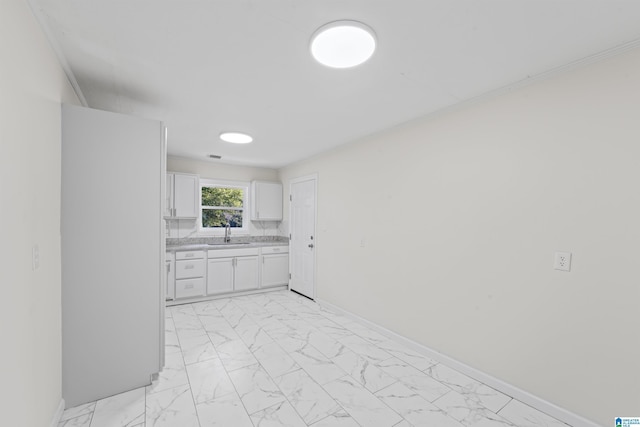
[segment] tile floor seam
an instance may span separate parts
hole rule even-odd
[[[505,395],[509,397],[509,400],[496,411],[494,412],[498,415],[500,415],[499,412],[503,410],[510,402],[514,400],[514,398],[505,394]]]
[[[178,342],[183,361],[185,374],[187,379],[187,383],[189,387],[189,390],[194,407],[198,424],[199,427],[202,427],[200,419],[197,412],[197,407],[194,394],[193,396],[193,388],[191,384],[191,379],[188,374],[186,361],[184,357],[184,353],[182,347],[182,343],[181,343],[179,334],[177,332],[177,327],[174,320],[172,315],[172,321],[174,324],[174,328],[176,331],[176,335],[178,339]],[[145,412],[146,410],[146,405],[147,393],[145,393]],[[146,413],[145,415],[145,427],[146,425]],[[148,388],[153,386],[152,383]],[[147,390],[145,387],[145,391]]]
[[[313,425],[308,423],[304,420],[304,416],[296,409],[296,405],[293,404],[289,398],[286,393],[283,392],[278,384],[277,378],[281,378],[285,375],[298,371],[302,371],[309,375],[301,366],[296,370],[291,372],[285,373],[275,378],[273,378],[265,368],[265,371],[267,374],[282,393],[286,401],[294,410],[303,421],[307,427]],[[263,330],[272,340],[276,345],[280,345],[276,341],[268,332]],[[316,382],[313,378],[309,376],[309,379],[314,382],[320,387],[323,387]],[[332,398],[337,405],[344,410],[341,405]],[[333,414],[329,414],[321,419],[327,418]],[[259,360],[259,359],[254,355],[262,367],[262,365]],[[280,347],[287,354],[286,350]],[[279,404],[275,404],[270,407],[278,405]],[[321,420],[316,420],[317,423]]]
[[[240,393],[238,392],[236,384],[234,383],[229,374],[230,371],[229,371],[221,359],[221,364],[222,368],[229,379],[230,382],[234,389],[235,394],[238,398],[238,400],[249,417],[250,419],[250,415],[247,408],[245,404],[242,400]],[[216,400],[216,398],[214,398],[209,401],[212,402]],[[215,345],[214,346],[216,352],[218,351]],[[196,406],[196,411],[197,409],[197,404]],[[222,397],[224,396],[219,396]],[[195,398],[194,401],[195,403]],[[202,402],[205,403],[207,402]]]
[[[398,415],[403,420],[407,422],[409,422],[404,416],[397,411],[391,407],[385,402],[379,399],[383,405],[384,404],[389,409]],[[396,384],[400,381],[397,381],[387,387],[390,387],[395,384]],[[370,392],[371,394],[377,398],[378,398],[374,392]],[[401,422],[394,424],[394,426],[398,424],[403,421],[399,421]]]
[[[323,388],[321,384],[316,381],[315,379],[308,375],[308,374],[303,368],[299,368],[298,370],[286,373],[277,378],[280,378],[293,372],[299,371],[303,371],[308,377],[308,379],[314,383],[328,395],[334,403],[340,407],[344,412],[348,413],[344,407]],[[305,422],[306,426],[310,426],[322,420],[320,418],[313,423],[309,424]],[[331,414],[327,414],[323,419],[327,418],[336,413],[334,412]],[[289,402],[297,413],[296,407],[289,400]],[[298,413],[304,421],[303,415],[298,412]],[[288,399],[287,395],[283,391],[284,396]],[[278,385],[278,382],[275,384]],[[275,378],[274,381],[275,382]]]

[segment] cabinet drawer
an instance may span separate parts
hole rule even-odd
[[[203,259],[204,257],[204,251],[178,251],[175,256],[177,261],[178,260],[197,259]]]
[[[202,259],[196,259],[194,260],[179,260],[175,262],[175,275],[176,279],[183,279],[200,277],[204,277],[205,265],[205,261]]]
[[[269,254],[288,253],[289,251],[289,247],[284,245],[282,246],[262,247],[261,249],[261,253],[264,254]]]
[[[178,298],[194,297],[201,296],[205,295],[205,285],[204,278],[197,278],[195,279],[188,279],[176,280],[175,285],[175,297]]]
[[[259,255],[259,248],[248,248],[244,249],[224,249],[208,250],[208,259],[217,258],[226,258],[244,256],[255,256]]]

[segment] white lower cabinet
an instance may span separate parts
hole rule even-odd
[[[207,294],[214,294],[234,291],[234,258],[214,258],[208,260],[207,281]]]
[[[261,288],[263,288],[288,284],[289,280],[289,261],[288,246],[276,246],[274,247],[264,247],[261,251]]]
[[[205,278],[205,268],[204,251],[177,251],[175,257],[175,298],[197,297],[206,295]]]
[[[271,246],[259,248],[214,249],[206,251],[176,251],[175,254],[167,252],[167,300],[204,297],[204,296],[254,290],[285,285],[289,283],[289,256],[288,246]]]
[[[244,256],[235,258],[236,263],[235,268],[234,289],[239,291],[246,290],[257,289],[259,286],[258,254],[254,256]]]
[[[258,267],[259,253],[259,248],[250,248],[246,249],[232,249],[208,250],[207,294],[216,294],[226,292],[251,290],[259,288],[259,271]]]

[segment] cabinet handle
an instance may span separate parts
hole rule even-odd
[[[187,265],[183,268],[188,269],[194,269],[194,265]]]
[[[185,254],[185,257],[194,257],[194,254],[192,253],[189,253]]]
[[[260,218],[259,211],[257,211],[257,218],[259,219]]]

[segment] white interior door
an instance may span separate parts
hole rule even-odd
[[[315,261],[316,241],[315,237],[316,219],[316,191],[317,177],[313,176],[296,179],[291,182],[290,192],[291,196],[290,209],[290,229],[291,233],[290,250],[290,264],[291,274],[290,289],[295,291],[312,299],[315,299]]]

